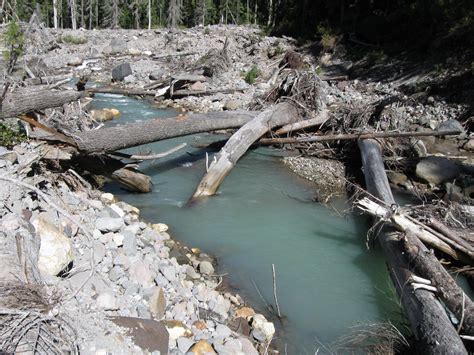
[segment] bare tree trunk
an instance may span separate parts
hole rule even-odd
[[[144,122],[134,123],[118,127],[112,127],[88,131],[76,135],[78,148],[85,153],[104,152],[111,152],[157,141],[197,133],[223,129],[240,127],[255,117],[256,113],[252,112],[240,112],[216,112],[204,114],[191,114],[187,116],[182,116],[174,118],[148,120]]]
[[[89,0],[89,5],[88,9],[89,15],[89,20],[88,29],[90,30],[92,29],[93,17],[93,0]]]
[[[410,322],[411,328],[416,339],[419,352],[427,354],[468,354],[458,334],[452,325],[443,307],[433,293],[424,289],[415,290],[410,286],[413,281],[413,275],[410,263],[406,259],[403,247],[403,235],[395,231],[391,228],[385,227],[381,232],[378,238],[387,260],[391,277],[399,294],[403,306]],[[359,147],[361,152],[366,183],[368,191],[377,198],[389,205],[395,204],[385,171],[380,146],[377,141],[371,139],[359,140]]]
[[[57,0],[53,0],[53,18],[54,28],[57,29],[58,27],[58,17]]]
[[[249,24],[250,24],[250,13],[249,0],[247,0],[246,3],[246,23]]]
[[[72,29],[75,30],[77,29],[77,20],[76,9],[76,0],[70,0],[70,7],[71,23]]]
[[[148,0],[148,29],[150,30],[152,26],[152,22],[151,9],[151,0]]]
[[[214,161],[210,166],[208,171],[202,179],[193,196],[193,199],[210,196],[215,194],[220,185],[240,158],[244,155],[250,146],[273,127],[287,124],[293,122],[299,121],[301,117],[294,105],[287,103],[281,103],[266,110],[240,128],[228,141],[218,154]]]
[[[254,25],[257,25],[258,11],[257,13],[258,9],[258,3],[259,2],[255,1],[254,17]]]
[[[81,14],[80,12],[81,18],[81,28],[85,28],[85,24],[84,11],[84,0],[81,0],[81,6],[80,4],[81,10]]]
[[[272,23],[273,5],[273,0],[269,0],[268,3],[268,15],[267,26],[270,27]]]

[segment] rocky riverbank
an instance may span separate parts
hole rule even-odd
[[[212,258],[196,249],[189,249],[174,241],[167,232],[168,226],[160,223],[150,224],[140,220],[140,210],[130,205],[116,200],[113,195],[92,189],[88,183],[72,170],[62,173],[55,173],[48,168],[43,144],[30,142],[15,146],[12,150],[0,149],[0,193],[2,204],[0,211],[2,270],[2,285],[0,291],[4,308],[8,299],[9,308],[21,307],[17,314],[3,315],[2,329],[11,334],[10,341],[1,345],[6,352],[17,341],[26,343],[35,334],[15,332],[14,323],[24,315],[22,309],[30,309],[33,315],[40,312],[29,308],[32,302],[40,302],[48,307],[46,314],[72,330],[73,337],[61,339],[62,334],[49,329],[60,341],[45,333],[45,340],[36,339],[38,345],[53,352],[52,346],[62,346],[84,354],[183,353],[255,354],[267,347],[274,334],[274,326],[251,308],[237,295],[221,291],[222,276],[216,275]],[[25,304],[22,297],[8,298],[7,287],[21,293],[26,284],[37,289],[36,299]],[[23,250],[23,256],[18,255],[18,241],[34,241],[31,248]],[[28,265],[34,273],[22,272],[22,265]],[[52,324],[42,324],[47,331]]]

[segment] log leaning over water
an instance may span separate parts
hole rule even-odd
[[[466,349],[456,330],[451,323],[444,308],[434,294],[424,289],[415,290],[409,286],[413,279],[413,265],[406,259],[404,247],[405,243],[404,235],[389,227],[384,227],[379,236],[379,240],[385,255],[391,277],[394,283],[411,326],[420,353],[431,354],[468,354]],[[389,206],[395,204],[385,171],[379,143],[373,139],[359,140],[359,147],[361,152],[366,183],[368,191],[374,196]],[[418,249],[428,252],[426,248],[417,238],[413,238],[415,245]]]
[[[192,199],[214,195],[225,177],[235,165],[238,160],[243,156],[251,145],[272,128],[301,120],[301,116],[295,106],[289,103],[281,103],[264,111],[240,128],[227,142],[217,156],[217,159],[210,166],[208,171],[203,178],[197,188]]]
[[[255,112],[240,111],[228,112],[216,112],[204,114],[191,114],[165,119],[156,119],[119,126],[87,131],[76,135],[76,142],[79,150],[86,153],[110,152],[162,140],[177,137],[198,133],[224,129],[240,127],[251,120],[256,116]]]
[[[83,95],[83,93],[75,91],[68,91],[39,90],[35,91],[28,91],[17,93],[7,94],[1,105],[1,111],[0,118],[15,117],[33,111],[62,106],[67,103],[80,99]]]

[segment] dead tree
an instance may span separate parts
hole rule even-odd
[[[193,199],[214,195],[220,185],[239,159],[243,156],[251,145],[272,128],[301,120],[300,114],[293,104],[287,103],[281,103],[264,111],[243,126],[232,136],[221,150],[198,186],[193,196]]]
[[[415,282],[419,279],[414,274],[414,268],[406,258],[404,247],[405,239],[404,235],[389,227],[384,227],[379,236],[379,241],[386,258],[390,274],[398,293],[414,334],[420,353],[431,354],[468,354],[456,330],[451,323],[444,308],[434,294]],[[361,152],[367,189],[372,195],[389,206],[395,205],[395,201],[392,194],[385,171],[380,146],[377,141],[371,139],[359,140],[359,147]],[[419,240],[415,238],[416,248],[426,251],[425,247]]]

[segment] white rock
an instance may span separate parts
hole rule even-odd
[[[275,332],[275,328],[273,323],[267,321],[264,316],[260,314],[256,314],[252,320],[252,336],[259,341],[263,342],[264,341],[269,341],[274,336]]]
[[[152,227],[154,230],[160,233],[162,232],[166,232],[169,228],[166,224],[162,223],[155,223],[157,224],[153,224]]]
[[[116,233],[113,237],[113,240],[117,247],[123,246],[124,239],[124,235]]]
[[[38,266],[40,270],[50,275],[56,276],[68,266],[73,260],[73,256],[72,245],[70,239],[63,235],[63,233],[56,227],[41,217],[33,223],[35,226],[37,235],[39,236],[41,243],[39,254]]]
[[[110,204],[114,203],[115,199],[114,195],[110,193],[103,193],[100,197],[100,199],[103,203],[108,204]]]
[[[115,296],[109,293],[103,293],[98,296],[98,297],[96,301],[97,303],[97,307],[104,310],[117,310],[118,308],[118,304],[117,300]]]
[[[110,208],[113,210],[122,218],[125,216],[125,212],[116,204],[114,204],[116,203],[112,204],[111,203]]]
[[[103,217],[96,219],[96,223],[95,225],[97,229],[98,229],[102,232],[116,232],[120,230],[124,225],[124,222],[122,218]]]

